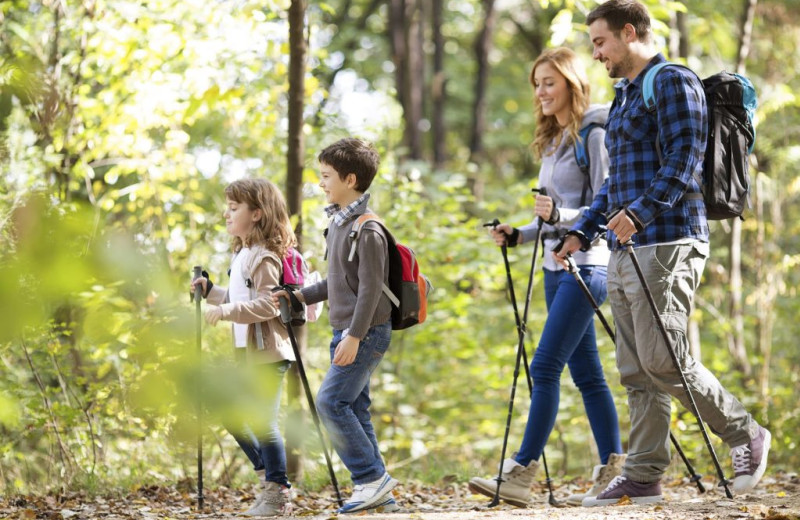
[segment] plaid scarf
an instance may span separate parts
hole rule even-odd
[[[366,205],[370,197],[370,193],[365,193],[356,200],[351,203],[343,209],[337,204],[332,204],[324,208],[328,217],[333,217],[335,223],[340,226],[352,215],[353,215],[357,208],[362,205]]]

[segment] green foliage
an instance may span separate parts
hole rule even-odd
[[[0,19],[0,297],[0,481],[8,492],[28,492],[67,487],[103,490],[192,478],[197,397],[204,401],[208,482],[231,484],[247,478],[246,464],[220,423],[248,410],[241,403],[247,376],[231,367],[228,327],[203,329],[203,366],[197,365],[194,306],[186,293],[192,265],[203,265],[215,280],[225,282],[230,252],[222,221],[223,187],[233,178],[256,174],[282,183],[286,150],[287,2],[234,3],[167,0],[147,6],[114,0],[90,4],[14,1],[3,3]],[[367,18],[363,28],[354,25],[371,3],[361,0],[342,17],[338,0],[309,7],[311,43],[306,89],[306,164],[303,208],[304,248],[316,268],[323,270],[324,201],[317,187],[316,152],[350,132],[373,139],[384,160],[372,190],[374,208],[387,220],[398,239],[413,247],[435,287],[426,324],[394,335],[390,351],[374,378],[373,413],[387,462],[399,476],[432,480],[452,474],[463,477],[494,467],[503,435],[517,339],[501,256],[481,225],[495,217],[518,226],[530,220],[536,165],[526,150],[534,132],[528,69],[543,45],[565,43],[574,46],[590,65],[589,46],[581,23],[594,2],[512,2],[500,14],[491,57],[485,163],[467,162],[475,66],[472,45],[483,20],[478,0],[449,1],[444,21],[448,162],[440,169],[399,160],[401,135],[384,7]],[[793,434],[800,426],[793,402],[798,387],[797,298],[800,233],[797,215],[800,116],[794,67],[800,35],[795,13],[786,2],[760,3],[748,71],[760,93],[754,214],[743,223],[744,329],[751,375],[733,368],[727,344],[735,325],[729,319],[728,227],[715,223],[709,264],[695,314],[703,342],[702,361],[774,432],[773,468],[794,467],[799,460]],[[733,64],[739,5],[652,3],[659,39],[666,35],[669,15],[686,7],[694,55],[706,73]],[[551,471],[561,475],[583,474],[597,459],[579,393],[565,376],[559,417],[547,450]],[[361,94],[383,100],[381,117],[353,126],[329,83],[331,68],[343,59]],[[309,349],[306,367],[316,389],[329,365],[326,317],[307,327]],[[307,487],[323,486],[327,476],[312,429],[291,423],[288,434],[302,436],[308,451]],[[623,439],[628,427],[624,390],[618,384],[612,344],[598,328],[601,357],[619,409]],[[673,428],[694,460],[705,460],[703,443],[690,416],[677,406]],[[528,353],[532,352],[545,317],[541,273],[537,272],[528,324]],[[509,250],[518,301],[522,304],[532,250],[524,247]],[[510,444],[516,444],[526,421],[527,388],[520,378]],[[589,66],[594,102],[608,101],[612,84],[601,67]],[[474,196],[467,177],[486,181],[482,199]]]

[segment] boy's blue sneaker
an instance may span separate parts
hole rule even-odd
[[[390,513],[398,511],[400,508],[391,494],[382,502],[378,504],[371,506],[368,510],[372,512],[381,513]]]
[[[376,504],[381,504],[387,501],[387,496],[398,483],[398,481],[390,477],[386,472],[382,477],[372,482],[366,484],[354,486],[353,494],[347,502],[340,508],[336,511],[343,514],[356,512],[375,507]]]

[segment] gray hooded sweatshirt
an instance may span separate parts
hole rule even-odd
[[[552,198],[559,213],[559,221],[552,225],[544,223],[541,232],[548,236],[555,231],[562,235],[574,225],[591,204],[594,194],[599,191],[608,174],[608,155],[604,144],[605,136],[605,128],[596,128],[591,131],[587,140],[586,148],[590,161],[588,179],[578,166],[575,156],[575,147],[566,130],[558,146],[543,157],[539,175],[539,187],[547,189],[547,195]],[[577,265],[608,265],[609,253],[605,240],[598,237],[587,252],[576,252],[573,256]],[[609,110],[608,105],[592,105],[587,109],[582,122],[582,128],[593,123],[605,124]],[[554,272],[564,268],[552,258],[551,250],[556,246],[560,239],[556,237],[545,238],[543,267]],[[533,222],[520,228],[520,237],[518,244],[534,241],[538,225],[538,217]],[[584,204],[580,204],[584,187],[587,180],[588,184]]]

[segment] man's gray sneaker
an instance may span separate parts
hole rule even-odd
[[[731,449],[731,454],[735,477],[733,481],[732,488],[735,493],[744,493],[753,489],[758,483],[765,472],[771,441],[771,435],[769,431],[759,425],[757,435],[746,444]]]
[[[601,506],[615,504],[622,498],[626,496],[635,504],[647,504],[659,502],[663,500],[659,481],[648,483],[641,483],[633,481],[623,476],[618,476],[614,478],[606,489],[595,497],[587,497],[581,503],[585,507]]]

